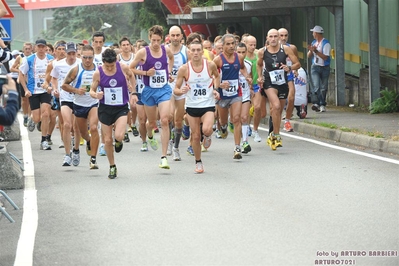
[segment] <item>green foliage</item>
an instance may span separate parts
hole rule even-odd
[[[147,0],[141,3],[132,3],[105,5],[82,6],[67,8],[60,8],[55,10],[53,24],[51,30],[45,33],[45,37],[49,39],[81,40],[84,39],[91,39],[92,34],[100,29],[104,22],[112,25],[112,27],[104,30],[106,37],[106,42],[118,42],[122,36],[128,36],[133,42],[140,37],[141,29],[146,29],[156,24],[166,26],[166,15],[170,12],[157,0]]]
[[[382,96],[374,101],[372,103],[369,108],[371,114],[384,113],[390,113],[398,111],[398,103],[397,101],[399,97],[399,94],[395,91],[391,90],[393,91],[388,90],[388,88],[386,88],[380,92]]]

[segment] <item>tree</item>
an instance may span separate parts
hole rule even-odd
[[[104,22],[112,25],[112,28],[104,30],[107,42],[117,42],[123,36],[129,37],[132,41],[139,38],[141,29],[147,29],[153,25],[158,24],[166,27],[166,14],[170,12],[161,4],[159,0],[146,0],[142,3],[131,3],[108,5],[80,6],[76,7],[57,9],[54,13],[54,21],[50,32],[47,32],[45,37],[52,39],[64,39],[69,40],[73,38],[78,39],[90,39],[93,33],[101,28]]]

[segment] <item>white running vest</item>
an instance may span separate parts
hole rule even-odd
[[[239,81],[242,91],[242,102],[244,102],[250,100],[250,87],[245,77],[245,76],[242,75],[241,70],[239,73]],[[250,76],[252,68],[252,64],[249,60],[245,59],[244,60],[244,64],[248,73]]]
[[[83,95],[75,94],[74,103],[80,106],[86,107],[90,107],[98,103],[98,99],[95,99],[90,96],[90,89],[92,82],[94,73],[97,68],[96,65],[94,69],[90,70],[85,70],[82,65],[83,64],[78,64],[79,67],[76,79],[73,81],[72,86],[75,88],[82,88],[82,87],[86,89],[86,93]]]
[[[215,107],[215,100],[213,94],[213,77],[210,75],[208,67],[207,59],[203,59],[203,67],[201,72],[196,72],[192,67],[191,62],[187,62],[188,68],[188,78],[186,81],[187,86],[190,88],[187,93],[186,98],[185,106],[192,108],[198,108]]]
[[[63,90],[61,88],[65,78],[70,70],[78,64],[81,64],[81,59],[77,58],[74,64],[70,65],[67,62],[65,57],[64,59],[57,61],[53,61],[53,68],[50,74],[50,75],[58,80],[58,88],[60,95],[60,102],[73,102],[74,98],[74,94]]]

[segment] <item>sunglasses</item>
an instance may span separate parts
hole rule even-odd
[[[94,56],[82,56],[83,59],[93,59]]]

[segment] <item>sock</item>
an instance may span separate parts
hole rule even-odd
[[[201,158],[200,160],[195,160],[196,163],[198,163],[202,162]]]
[[[226,132],[227,128],[227,124],[223,126],[221,126],[221,128],[222,132]]]
[[[87,141],[86,143],[89,149],[91,149],[90,142],[91,141]]]
[[[248,136],[248,126],[249,128],[248,124],[243,124],[242,127],[242,140],[243,142],[247,142]]]
[[[166,158],[166,156],[161,156],[161,159]]]
[[[49,134],[45,137],[49,140],[51,139],[51,135]]]
[[[272,118],[270,115],[269,122],[269,133],[273,131],[273,123]]]
[[[91,159],[90,159],[92,163],[95,163],[96,161],[96,156],[91,156]]]
[[[290,121],[291,120],[286,118],[285,121],[285,123]]]
[[[115,163],[114,165],[110,165],[110,168],[116,167]]]
[[[175,130],[175,136],[174,143],[174,147],[177,148],[179,147],[180,140],[182,135],[182,128],[177,128],[173,129]]]
[[[78,154],[80,153],[79,149],[75,150],[77,149],[73,148],[73,153]]]
[[[42,136],[41,138],[41,142],[46,141],[46,137],[48,136]]]

